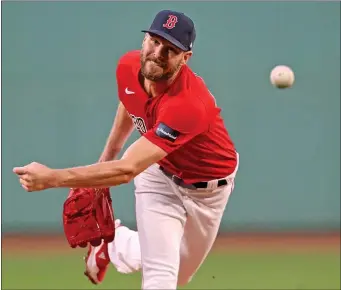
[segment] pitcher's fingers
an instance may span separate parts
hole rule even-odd
[[[19,175],[23,175],[23,174],[27,173],[27,171],[26,167],[14,167],[13,170],[13,172]]]
[[[24,186],[28,187],[29,186],[29,182],[24,178],[21,177],[19,180],[20,183]]]

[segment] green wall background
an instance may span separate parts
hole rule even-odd
[[[324,230],[340,228],[340,3],[295,2],[133,2],[2,2],[2,221],[3,231],[41,231],[62,229],[61,217],[62,205],[68,192],[65,188],[27,194],[21,187],[11,169],[35,160],[56,168],[95,163],[102,150],[113,120],[117,104],[116,87],[114,72],[118,58],[128,50],[140,48],[143,36],[140,30],[149,27],[153,17],[161,9],[177,9],[189,14],[196,21],[197,35],[191,67],[204,78],[222,108],[227,126],[240,154],[241,162],[236,186],[223,220],[222,230],[277,230],[310,229]],[[129,184],[111,189],[116,214],[127,224],[135,225],[133,185]],[[289,64],[296,72],[296,83],[291,90],[278,90],[272,87],[269,81],[270,70],[277,64]],[[130,141],[139,136],[135,132]]]

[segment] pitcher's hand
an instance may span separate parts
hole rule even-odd
[[[34,162],[22,167],[17,167],[13,168],[13,172],[18,175],[19,181],[24,189],[29,192],[36,191],[44,190],[50,188],[55,187],[58,182],[58,176],[53,169],[49,168],[46,166],[36,162]]]

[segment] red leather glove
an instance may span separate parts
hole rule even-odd
[[[75,188],[70,190],[69,194],[63,206],[63,223],[65,235],[72,249],[78,246],[85,248],[89,242],[93,246],[99,246],[103,238],[106,242],[114,241],[115,233],[114,217],[109,188],[100,189],[90,188]]]

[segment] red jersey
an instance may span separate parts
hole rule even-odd
[[[176,78],[166,92],[154,98],[150,98],[139,83],[138,76],[141,67],[139,51],[131,51],[122,56],[119,61],[116,71],[119,98],[132,118],[136,128],[144,137],[168,153],[166,157],[157,163],[162,166],[169,172],[181,178],[187,183],[203,182],[226,177],[236,169],[237,157],[233,142],[224,126],[224,122],[220,114],[221,109],[217,107],[214,98],[207,88],[203,80],[199,77],[186,65],[182,67]]]

